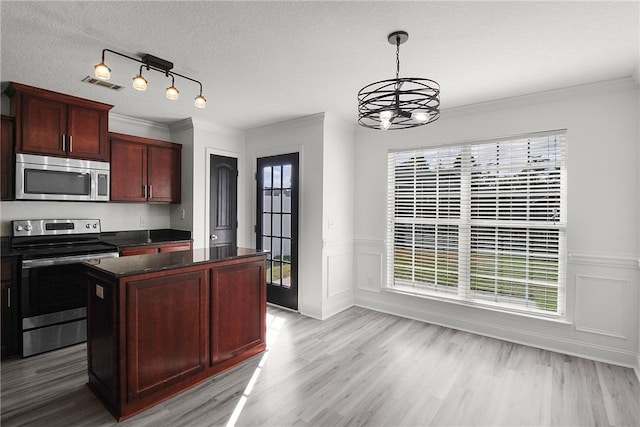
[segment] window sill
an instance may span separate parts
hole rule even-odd
[[[471,307],[483,310],[486,310],[503,314],[512,315],[559,324],[568,325],[572,325],[573,323],[558,315],[548,315],[542,314],[538,315],[534,313],[513,308],[509,308],[495,307],[488,303],[466,300],[452,294],[445,296],[441,296],[414,291],[410,288],[402,287],[384,287],[381,291],[390,293],[403,295],[452,304],[467,307]]]

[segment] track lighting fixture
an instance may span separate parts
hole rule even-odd
[[[95,77],[101,80],[109,80],[111,76],[111,69],[105,64],[105,53],[109,52],[128,59],[142,64],[137,75],[133,79],[132,85],[135,90],[144,91],[147,89],[148,81],[141,75],[144,67],[147,71],[152,70],[164,73],[166,77],[171,77],[171,86],[167,87],[165,91],[165,96],[171,100],[177,100],[179,96],[179,91],[175,86],[175,75],[199,84],[199,95],[195,97],[194,106],[198,108],[206,108],[206,99],[202,94],[202,85],[199,81],[178,73],[170,71],[173,67],[173,63],[157,57],[147,54],[138,59],[109,49],[103,49],[101,62],[94,66],[94,73]]]
[[[440,95],[440,87],[438,83],[432,80],[423,78],[399,78],[400,63],[399,56],[399,46],[408,40],[408,33],[404,31],[397,31],[388,35],[388,42],[396,46],[396,78],[372,83],[361,89],[358,93],[358,123],[362,126],[374,129],[386,130],[391,129],[402,129],[420,126],[433,122],[439,118]]]

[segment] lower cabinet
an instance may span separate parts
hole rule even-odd
[[[212,292],[211,299],[213,303],[211,319],[211,365],[219,363],[241,354],[248,349],[261,343],[263,339],[264,320],[266,315],[266,300],[264,280],[265,275],[264,262],[254,262],[239,268],[233,266],[220,268],[213,271],[211,288]],[[242,314],[247,313],[260,313],[260,316],[247,317]],[[238,292],[238,283],[243,285],[242,292]],[[243,321],[237,322],[240,317]]]
[[[207,271],[196,271],[189,273],[183,273],[162,277],[129,282],[127,289],[127,359],[129,363],[127,373],[127,401],[133,401],[149,395],[206,369],[207,342],[208,290]]]
[[[3,257],[1,263],[0,281],[1,285],[1,353],[3,358],[17,355],[19,352],[19,330],[17,288],[17,259],[14,257]]]
[[[216,374],[228,369],[266,349],[266,306],[265,255],[258,255],[239,259],[231,259],[208,264],[192,265],[166,271],[136,274],[124,277],[111,277],[93,269],[89,271],[88,328],[87,333],[89,386],[119,421],[136,414]]]

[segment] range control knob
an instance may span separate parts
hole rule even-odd
[[[97,223],[94,223],[93,226],[94,229],[97,229]]]
[[[22,231],[23,231],[23,226],[19,225],[16,225],[15,230],[19,232]]]
[[[26,231],[30,231],[32,230],[32,226],[29,224],[28,224],[24,226],[24,228]]]
[[[91,225],[87,223],[85,226],[88,230],[91,226]]]

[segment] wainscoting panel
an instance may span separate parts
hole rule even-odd
[[[384,285],[385,271],[384,264],[385,242],[382,240],[360,239],[355,241],[355,260],[356,286],[357,290],[362,290],[379,293]]]
[[[330,298],[344,292],[352,290],[352,271],[350,270],[352,255],[344,253],[327,256],[326,263],[327,291],[327,297]]]
[[[360,252],[356,254],[357,284],[358,289],[380,293],[382,284],[382,255],[373,253]]]
[[[631,284],[628,280],[582,275],[576,275],[575,329],[579,331],[593,333],[627,340],[629,332],[628,327],[631,315],[632,301],[634,294]]]

